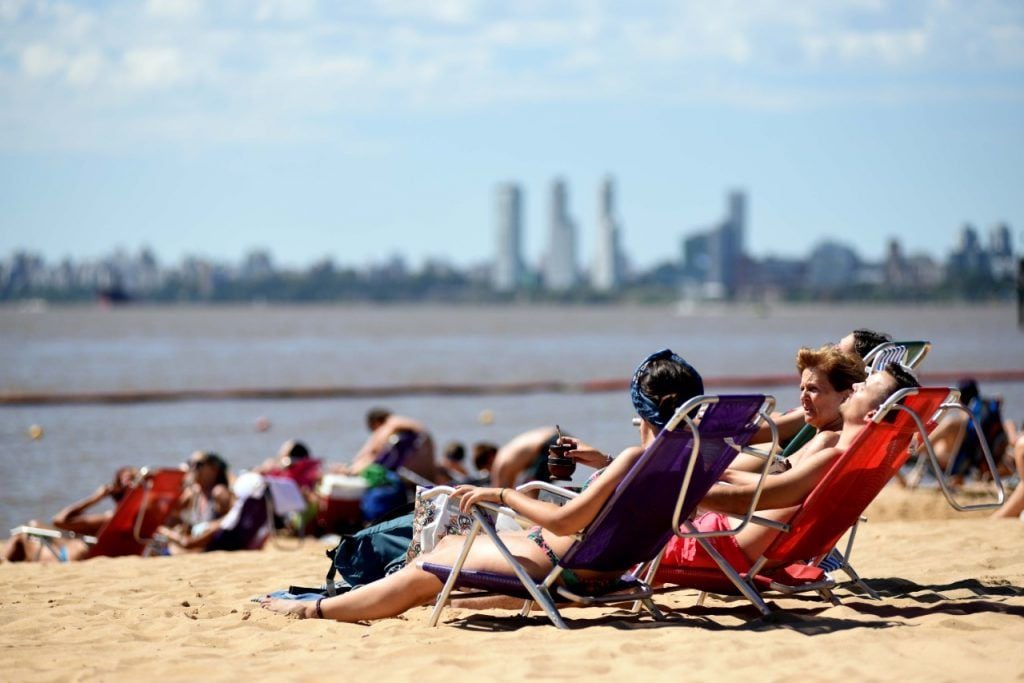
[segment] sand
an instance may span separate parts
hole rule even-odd
[[[777,615],[765,620],[742,600],[712,598],[702,607],[695,607],[696,592],[680,591],[657,598],[672,619],[662,624],[606,608],[565,610],[573,631],[558,631],[539,615],[523,619],[507,611],[448,610],[440,628],[427,627],[428,608],[419,608],[402,617],[362,625],[288,619],[260,609],[248,600],[259,593],[297,583],[321,582],[328,563],[319,544],[309,541],[301,548],[154,558],[105,558],[58,566],[0,564],[0,576],[6,589],[0,600],[0,643],[4,681],[127,680],[342,680],[411,681],[560,679],[565,680],[801,680],[1024,681],[1024,523],[952,512],[934,492],[889,489],[868,509],[869,523],[860,530],[853,559],[860,573],[884,596],[880,603],[842,590],[839,607],[809,597],[772,598]]]

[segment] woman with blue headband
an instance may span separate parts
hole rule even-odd
[[[631,385],[632,404],[639,417],[639,444],[625,449],[613,459],[595,450],[569,452],[578,462],[605,466],[601,476],[594,478],[580,495],[561,506],[534,498],[512,488],[459,486],[454,494],[466,514],[475,503],[486,502],[504,505],[540,524],[529,531],[501,532],[502,541],[534,578],[543,578],[575,541],[574,535],[591,523],[619,483],[665,425],[677,408],[691,398],[704,392],[700,374],[679,356],[666,349],[646,358],[635,371]],[[442,587],[441,581],[415,564],[408,564],[401,570],[352,591],[313,602],[272,599],[262,600],[262,606],[273,611],[303,618],[326,618],[349,622],[396,616],[413,607],[431,604]],[[482,536],[475,541],[463,566],[465,570],[506,571],[507,563],[488,537]],[[432,551],[421,556],[423,562],[453,565],[465,539],[446,535]],[[616,580],[627,567],[607,572],[563,572],[560,580],[569,586]]]

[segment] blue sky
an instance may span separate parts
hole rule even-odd
[[[815,2],[791,0],[625,2],[412,0],[173,0],[75,2],[0,0],[0,257],[20,248],[81,259],[148,245],[168,264],[190,253],[236,261],[252,248],[268,248],[281,265],[303,266],[327,256],[342,264],[360,264],[403,252],[413,265],[431,256],[466,266],[492,258],[496,184],[520,181],[526,198],[526,257],[535,261],[545,248],[548,187],[556,176],[567,180],[584,266],[593,254],[598,182],[608,173],[616,177],[624,248],[638,267],[675,257],[683,234],[721,219],[728,190],[742,187],[749,197],[748,252],[802,257],[823,238],[847,242],[868,258],[880,258],[890,237],[900,235],[907,251],[945,255],[965,221],[983,230],[1008,221],[1019,249],[1024,233],[1024,3],[1008,2],[839,0]]]

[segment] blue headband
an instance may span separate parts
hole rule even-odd
[[[632,402],[635,410],[640,417],[660,429],[666,425],[670,416],[663,418],[658,404],[640,389],[639,380],[649,364],[656,360],[670,360],[684,367],[695,380],[697,390],[694,395],[703,394],[703,385],[701,376],[690,364],[681,357],[666,348],[647,357],[635,370],[630,387]]]

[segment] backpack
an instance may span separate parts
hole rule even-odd
[[[413,513],[407,513],[366,528],[354,534],[344,536],[335,548],[326,552],[332,563],[326,576],[326,594],[332,595],[352,587],[372,582],[404,567],[407,552],[412,536]],[[336,585],[335,577],[339,575],[347,587]]]

